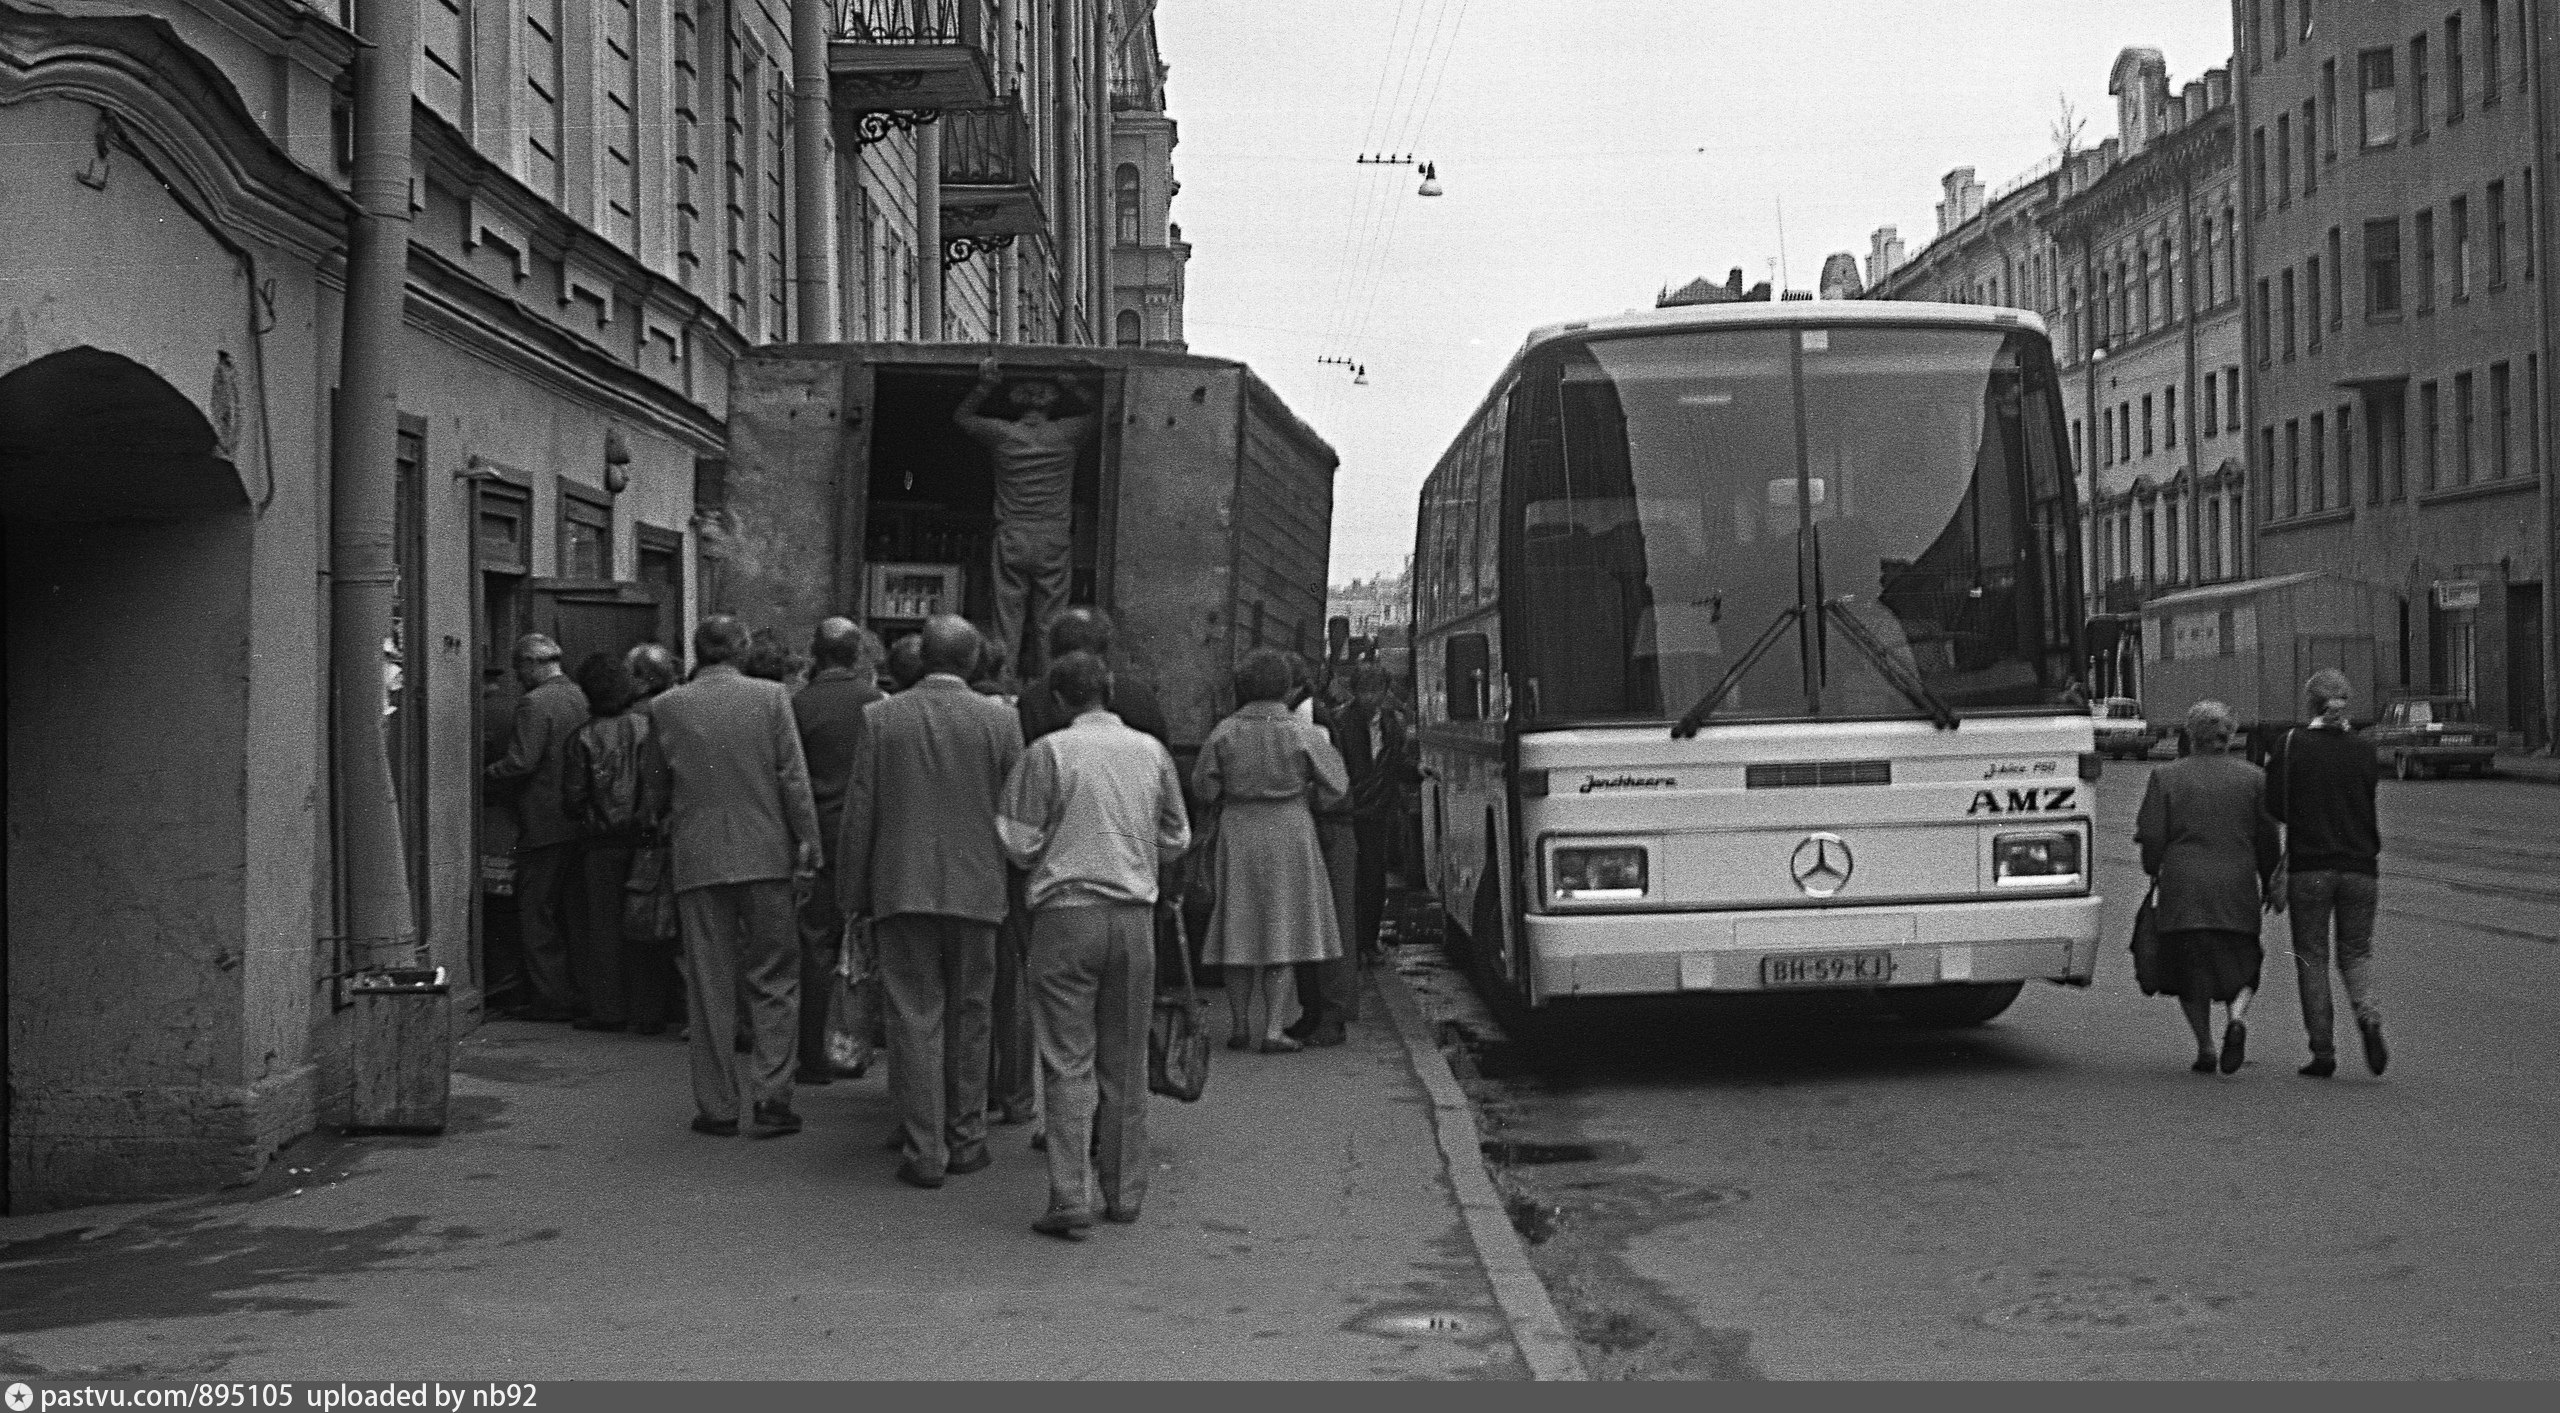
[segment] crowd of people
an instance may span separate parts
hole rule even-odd
[[[2195,1041],[2194,1071],[2234,1075],[2246,1061],[2249,1007],[2262,981],[2261,919],[2268,914],[2286,914],[2310,1059],[2297,1072],[2326,1079],[2337,1070],[2332,965],[2344,982],[2367,1068],[2378,1077],[2389,1062],[2372,960],[2380,846],[2375,800],[2380,771],[2376,752],[2350,727],[2351,686],[2342,672],[2323,668],[2305,682],[2305,723],[2282,734],[2263,769],[2226,752],[2236,727],[2232,711],[2220,701],[2199,701],[2186,714],[2187,755],[2151,775],[2135,830],[2143,868],[2154,880],[2154,917],[2164,969],[2159,988],[2178,999]],[[2214,1005],[2225,1008],[2218,1047],[2211,1022]]]
[[[963,618],[940,615],[891,645],[847,618],[822,621],[805,656],[725,615],[698,625],[690,675],[656,643],[562,669],[560,646],[536,633],[516,644],[517,699],[508,746],[487,777],[512,795],[519,825],[514,874],[526,992],[516,1016],[612,1032],[663,1034],[680,993],[698,1134],[776,1137],[801,1131],[792,1089],[863,1077],[882,1043],[898,1124],[884,1139],[899,1181],[928,1190],[991,1165],[990,1128],[1038,1122],[1051,1193],[1034,1231],[1081,1241],[1102,1221],[1136,1222],[1146,1194],[1148,1032],[1162,956],[1184,943],[1183,904],[1207,912],[1198,961],[1221,970],[1232,1013],[1230,1047],[1278,1055],[1344,1043],[1357,1015],[1359,959],[1376,945],[1404,795],[1417,777],[1409,728],[1374,661],[1339,672],[1270,649],[1247,653],[1232,676],[1237,707],[1204,742],[1186,786],[1151,686],[1119,664],[1108,616],[1070,607],[1045,624],[1045,669],[1017,685],[993,642]]]

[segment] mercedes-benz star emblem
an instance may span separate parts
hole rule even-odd
[[[1796,846],[1790,861],[1791,876],[1801,891],[1812,897],[1828,899],[1846,886],[1854,870],[1854,857],[1846,841],[1834,833],[1818,832],[1807,836]]]

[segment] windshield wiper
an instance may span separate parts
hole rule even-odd
[[[1784,631],[1804,618],[1808,609],[1799,603],[1789,607],[1776,616],[1747,651],[1734,663],[1712,689],[1692,706],[1671,729],[1673,739],[1686,740],[1696,736],[1709,716],[1722,704],[1742,678],[1766,653]]]
[[[1846,598],[1831,598],[1821,601],[1825,619],[1836,619],[1846,637],[1879,669],[1886,681],[1927,712],[1939,730],[1956,730],[1962,720],[1954,708],[1930,688],[1914,668],[1892,653],[1852,611]]]

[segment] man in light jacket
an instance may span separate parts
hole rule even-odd
[[[1013,709],[969,687],[980,644],[978,632],[961,617],[942,615],[928,620],[922,634],[923,677],[914,687],[866,707],[867,740],[847,781],[837,851],[838,901],[846,917],[871,919],[890,1016],[890,1084],[902,1116],[900,1180],[927,1189],[987,1166],[986,1117],[996,932],[1007,911],[1005,860],[994,822],[998,797],[1023,748]]]
[[[802,1123],[790,1105],[799,979],[792,880],[815,876],[822,854],[816,810],[788,692],[781,684],[746,677],[736,663],[752,641],[744,625],[729,616],[704,619],[695,634],[696,677],[656,698],[644,758],[651,807],[663,805],[687,975],[692,1079],[698,1111],[694,1131],[720,1137],[737,1133],[739,1076],[733,1041],[741,981],[745,985],[753,1039],[751,1066],[746,1076],[756,1137],[797,1133]]]
[[[1160,872],[1181,858],[1190,838],[1181,780],[1166,747],[1127,725],[1109,709],[1112,676],[1099,655],[1078,650],[1055,659],[1046,679],[1054,700],[1075,714],[1070,724],[1033,742],[1012,774],[996,821],[1009,858],[1029,872],[1025,893],[1032,920],[1029,972],[1036,1001],[1036,1035],[1046,1089],[1045,1134],[1051,1185],[1048,1209],[1033,1230],[1080,1241],[1094,1224],[1092,1147],[1099,1122],[1099,1183],[1105,1216],[1116,1222],[1136,1222],[1146,1189],[1147,1036],[1154,989],[1154,914]]]

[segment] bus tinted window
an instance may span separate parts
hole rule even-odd
[[[2061,661],[2050,626],[2064,621],[2034,565],[2063,506],[2030,501],[2028,466],[2051,466],[2050,447],[2029,454],[2028,438],[2050,438],[2049,418],[2024,417],[2027,338],[1977,329],[1842,327],[1695,331],[1594,341],[1536,359],[1523,374],[1528,406],[1514,468],[1522,479],[1519,671],[1537,680],[1539,711],[1547,718],[1676,718],[1747,661],[1715,714],[1718,719],[1925,715],[1894,679],[1913,672],[1944,700],[1964,710],[2049,704]]]

